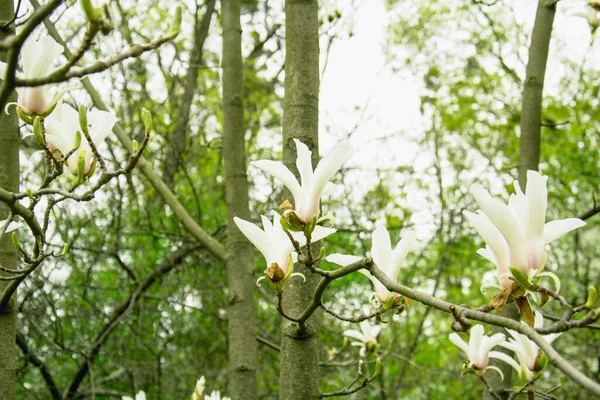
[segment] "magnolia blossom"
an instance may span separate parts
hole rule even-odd
[[[269,160],[256,161],[251,163],[280,181],[290,190],[294,198],[294,212],[304,223],[311,223],[314,218],[319,216],[320,196],[331,195],[335,190],[335,185],[328,182],[353,153],[353,149],[350,144],[343,142],[336,145],[326,157],[322,158],[313,173],[311,158],[311,152],[306,145],[294,138],[297,150],[297,158],[296,165],[301,178],[302,184],[300,184],[291,171],[281,163]]]
[[[213,390],[210,395],[205,395],[204,400],[232,400],[228,397],[221,397],[221,395],[219,391],[217,390]]]
[[[375,263],[391,280],[396,281],[401,267],[408,253],[413,246],[416,238],[414,231],[410,230],[404,231],[403,238],[397,245],[395,249],[392,249],[390,236],[388,230],[383,226],[379,226],[374,231],[372,237],[372,242],[371,255]],[[385,286],[370,273],[364,270],[358,270],[371,280],[375,287],[375,293],[380,302],[386,303],[390,296],[395,296]],[[343,266],[348,265],[363,259],[360,257],[349,255],[335,254],[327,256],[326,260]]]
[[[470,331],[470,337],[468,345],[456,332],[449,335],[450,341],[466,353],[468,360],[467,367],[480,371],[484,371],[489,368],[499,371],[497,368],[488,366],[489,358],[496,358],[503,359],[504,354],[496,351],[491,351],[491,349],[500,344],[505,340],[504,334],[500,333],[495,334],[490,337],[485,335],[483,325],[474,325]]]
[[[59,44],[49,36],[45,36],[37,40],[30,37],[26,40],[21,49],[21,60],[23,72],[21,73],[17,72],[17,76],[22,79],[34,79],[46,77],[49,73],[51,65],[58,55],[62,54],[64,50],[63,46]],[[57,102],[66,91],[57,92],[52,85],[44,85],[35,87],[21,87],[16,89],[18,96],[18,104],[25,113],[31,115],[42,115],[48,112]],[[7,67],[6,63],[0,62],[0,79],[4,79]]]
[[[194,391],[192,395],[192,400],[202,400],[201,396],[203,395],[205,388],[205,377],[201,376],[199,380],[197,382]]]
[[[353,330],[347,330],[343,332],[343,335],[356,341],[350,343],[355,346],[361,347],[360,352],[360,356],[365,357],[368,351],[374,350],[378,346],[377,337],[381,330],[381,325],[376,325],[372,326],[367,320],[363,320],[360,324],[361,331]]]
[[[146,395],[144,391],[140,391],[136,394],[135,399],[136,400],[146,400]],[[134,399],[128,396],[125,396],[121,399],[124,400],[134,400]]]
[[[284,275],[275,277],[270,276],[271,280],[278,281],[289,275],[290,269],[290,265],[293,264],[292,255],[294,248],[290,239],[282,227],[280,221],[281,216],[274,211],[272,213],[273,219],[272,223],[266,216],[261,216],[263,224],[263,229],[250,222],[249,222],[234,216],[234,221],[240,230],[265,257],[267,265],[267,270],[274,268],[279,271]],[[335,228],[327,228],[317,225],[312,234],[312,241],[316,242],[336,232]],[[306,245],[306,239],[302,232],[290,232],[298,243],[302,246]]]
[[[517,356],[519,363],[514,360],[503,353],[505,357],[501,359],[514,368],[518,373],[520,377],[528,381],[534,378],[536,372],[540,370],[539,361],[542,353],[538,345],[526,336],[515,331],[508,329],[507,330],[512,337],[511,341],[506,341],[499,344],[502,346],[513,351]],[[539,312],[535,312],[535,319],[534,328],[539,328],[543,327],[543,315]],[[559,333],[544,335],[545,340],[550,344],[561,334]]]
[[[81,133],[81,143],[79,147],[67,160],[67,164],[72,174],[77,176],[78,170],[78,163],[79,157],[83,152],[85,161],[84,173],[87,174],[91,171],[93,154],[90,145],[85,137],[81,132],[81,127],[79,121],[79,113],[69,105],[61,102],[57,105],[55,109],[45,120],[46,136],[46,140],[50,146],[60,150],[63,155],[69,153],[75,146],[77,132]],[[100,145],[111,131],[113,127],[118,120],[114,115],[105,111],[93,110],[87,113],[87,118],[89,126],[89,135],[96,147]]]
[[[474,213],[464,210],[464,214],[479,233],[487,244],[486,248],[478,250],[479,254],[495,264],[498,270],[500,285],[503,288],[511,286],[509,266],[515,266],[529,279],[541,273],[548,259],[548,255],[544,246],[567,233],[584,225],[585,222],[577,218],[572,218],[545,223],[547,204],[547,177],[543,177],[537,171],[529,170],[527,174],[527,186],[525,195],[521,190],[518,181],[514,181],[515,193],[510,196],[508,205],[493,197],[479,185],[475,184],[471,187],[471,191],[481,209]]]

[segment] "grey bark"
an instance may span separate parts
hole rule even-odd
[[[16,373],[16,305],[13,297],[6,308],[0,310],[0,393],[3,400],[13,400],[15,395]],[[17,116],[14,112],[6,115],[3,110],[0,114],[0,188],[17,193],[19,185],[19,148],[20,140]],[[11,234],[5,234],[0,241],[0,265],[13,269],[17,268],[17,254],[11,239]],[[0,23],[11,20],[14,14],[14,6],[13,1],[1,1],[0,6]],[[13,23],[6,28],[0,28],[0,40],[15,32]],[[8,209],[4,204],[0,204],[0,220],[6,219],[9,213]],[[0,295],[7,285],[8,281],[0,281]],[[0,51],[0,60],[5,61],[7,56],[5,52]],[[15,92],[10,95],[9,101],[15,101]]]
[[[319,71],[318,4],[316,0],[287,0],[285,4],[286,28],[285,93],[283,119],[283,162],[292,171],[296,171],[296,148],[293,138],[298,139],[307,145],[312,152],[313,168],[318,160],[318,119]],[[320,347],[319,332],[322,316],[320,308],[308,320],[303,330],[298,325],[284,319],[282,326],[280,373],[280,400],[308,400],[318,398],[319,356]],[[319,277],[311,273],[303,264],[297,264],[294,271],[306,275],[306,283],[294,278],[285,283],[282,307],[291,315],[299,315],[311,300]]]
[[[527,177],[527,170],[538,170],[540,155],[541,131],[541,117],[543,89],[553,23],[556,10],[556,0],[539,0],[529,50],[529,56],[524,84],[522,107],[520,123],[521,132],[520,143],[519,182],[522,188],[526,189]],[[498,373],[492,373],[486,374],[490,387],[503,398],[509,397],[500,391],[510,388],[513,382],[513,369],[503,362],[492,359],[489,364],[500,368],[504,374],[505,378],[502,382]],[[520,315],[514,303],[507,305],[499,315],[518,320]],[[484,400],[494,400],[493,396],[486,390],[484,394]],[[500,332],[507,334],[504,328],[495,327],[494,333]],[[501,347],[496,349],[510,354],[512,353]]]
[[[223,0],[221,4],[223,33],[222,65],[223,69],[223,152],[225,171],[225,186],[228,221],[228,236],[225,253],[225,262],[227,269],[229,294],[227,311],[228,317],[229,361],[230,360],[228,394],[234,399],[246,399],[251,400],[256,398],[257,345],[255,337],[254,282],[253,274],[254,266],[251,247],[248,241],[239,230],[233,220],[234,215],[247,220],[250,214],[246,168],[244,114],[243,99],[243,65],[241,47],[240,0]]]

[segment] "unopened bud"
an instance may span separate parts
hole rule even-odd
[[[12,239],[14,246],[17,251],[19,251],[21,248],[17,233],[18,232],[14,231],[12,233]]]
[[[85,158],[86,150],[82,150],[79,154],[78,158],[78,162],[77,167],[78,165],[77,174],[77,182],[78,184],[83,183],[85,175]]]
[[[152,115],[151,114],[146,108],[142,108],[141,114],[143,123],[144,123],[146,135],[150,135],[153,129]]]
[[[133,141],[132,139],[132,148],[133,152],[137,152],[137,151],[139,147],[139,146],[138,142],[134,139]]]
[[[586,309],[590,309],[593,307],[597,300],[597,291],[595,287],[593,286],[589,286],[588,289],[588,295],[587,300],[585,304]]]
[[[41,118],[38,116],[36,116],[33,122],[33,131],[34,137],[37,142],[40,146],[44,146],[44,139],[41,126]]]
[[[177,6],[175,12],[169,34],[171,35],[175,35],[179,34],[181,26],[182,18],[182,11],[181,6]]]
[[[377,356],[375,366],[375,370],[373,375],[373,379],[374,378],[379,375],[381,371],[382,365],[381,359],[378,357]]]
[[[82,104],[81,103],[78,109],[79,119],[79,123],[83,133],[88,133],[88,128],[87,113],[84,105]]]

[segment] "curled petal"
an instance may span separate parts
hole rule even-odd
[[[261,277],[257,279],[256,284],[259,287],[261,287],[260,282],[265,279],[266,279],[266,276],[261,276]]]
[[[305,277],[302,273],[296,272],[295,272],[291,274],[290,273],[289,278],[296,276],[298,276],[302,278],[303,279],[303,283],[307,282]]]
[[[501,381],[505,380],[504,379],[504,375],[501,370],[497,367],[493,366],[488,366],[483,370],[485,371],[489,370],[493,370],[500,374],[501,378]]]
[[[561,288],[561,284],[560,280],[557,275],[552,272],[548,271],[544,271],[538,274],[535,276],[540,277],[544,277],[546,276],[550,278],[554,281],[556,287],[555,290],[556,293],[560,293],[559,292]]]

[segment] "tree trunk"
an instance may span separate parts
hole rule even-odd
[[[553,22],[556,10],[556,0],[539,0],[529,51],[529,56],[524,84],[522,109],[520,123],[521,134],[520,143],[519,181],[523,189],[525,189],[527,170],[537,170],[540,158],[541,113],[543,88]]]
[[[246,169],[244,115],[243,100],[243,66],[241,48],[240,0],[223,0],[221,4],[223,33],[223,127],[223,154],[225,167],[226,199],[228,218],[228,234],[225,261],[227,267],[229,295],[228,314],[228,329],[230,370],[228,390],[230,395],[234,400],[241,399],[256,399],[257,345],[255,337],[253,260],[251,247],[248,241],[239,230],[233,220],[234,215],[244,219],[249,219],[249,205]]]
[[[285,93],[283,109],[283,162],[292,171],[296,171],[296,148],[293,138],[298,139],[307,145],[312,152],[313,167],[318,160],[318,114],[319,80],[318,5],[317,0],[287,0],[285,4],[286,26]],[[319,332],[322,314],[319,309],[309,318],[304,329],[299,329],[299,325],[283,319],[282,330],[280,372],[280,400],[309,400],[318,398],[319,356],[320,347]],[[282,304],[287,313],[298,316],[311,300],[318,280],[303,264],[296,264],[294,271],[306,275],[306,283],[293,277],[285,284]]]
[[[521,132],[520,143],[519,182],[521,187],[525,191],[527,180],[527,170],[538,170],[540,155],[542,98],[545,74],[549,50],[549,46],[556,7],[556,0],[539,0],[529,51],[529,57],[524,84],[522,108],[520,123]],[[497,392],[510,388],[513,381],[512,376],[513,370],[505,363],[491,358],[490,364],[501,369],[504,374],[505,379],[501,382],[500,375],[493,373],[486,374],[490,387]],[[508,304],[500,315],[519,320],[519,314],[515,304]],[[494,400],[495,398],[486,390],[483,400]],[[496,327],[494,333],[508,333],[502,328]],[[504,348],[497,348],[497,350],[509,353]],[[502,393],[498,393],[503,398],[509,398]]]
[[[15,395],[16,373],[16,309],[15,302],[13,297],[6,308],[0,310],[0,393],[3,400],[13,400]],[[14,192],[18,191],[19,181],[19,148],[20,140],[17,116],[13,109],[10,115],[6,115],[3,109],[0,113],[0,188]],[[17,268],[17,254],[11,239],[11,234],[4,234],[0,242],[0,265],[13,269]],[[13,1],[1,1],[0,6],[0,23],[11,20],[14,14]],[[10,24],[9,28],[4,29],[0,28],[0,41],[14,32],[14,24]],[[8,209],[4,204],[0,204],[0,220],[6,219],[8,215]],[[0,280],[0,295],[9,282]],[[0,51],[0,60],[5,61],[7,53]],[[14,91],[9,101],[15,101]],[[1,272],[0,275],[7,276]]]

